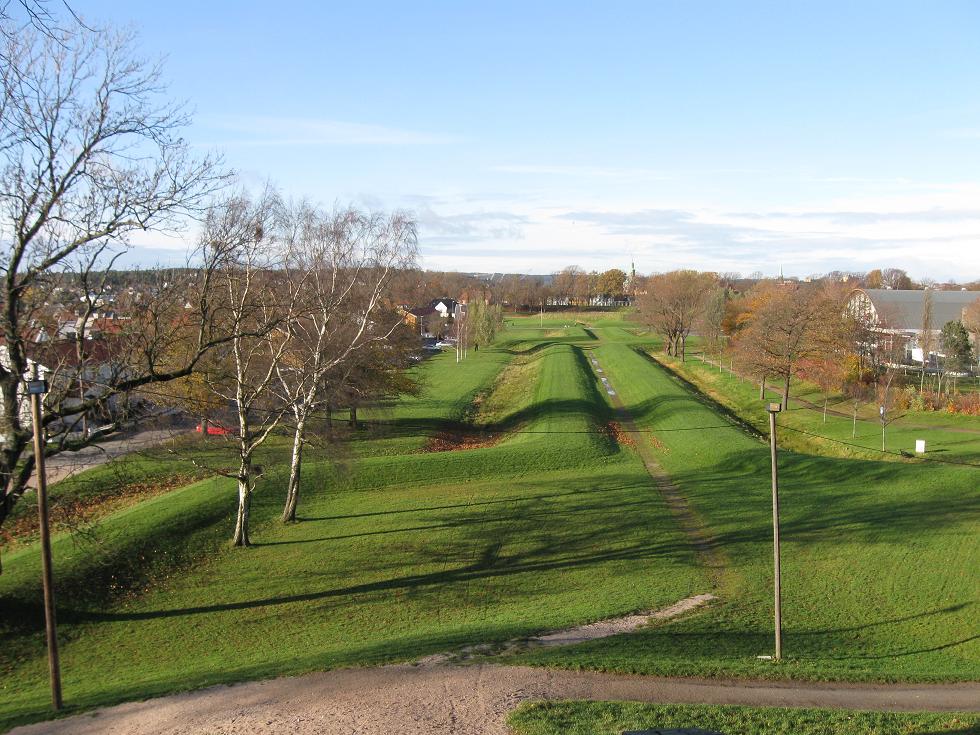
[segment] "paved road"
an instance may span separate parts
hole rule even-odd
[[[105,463],[114,458],[155,446],[188,431],[186,428],[169,428],[165,429],[151,429],[116,437],[111,437],[75,452],[63,452],[47,459],[46,464],[47,477],[49,485],[77,473]],[[35,487],[33,475],[29,486]]]
[[[291,735],[507,735],[506,715],[523,701],[549,699],[620,700],[668,703],[700,703],[911,711],[967,711],[980,709],[980,684],[900,686],[688,680],[484,665],[464,666],[421,666],[403,665],[375,668],[348,669],[232,686],[222,686],[141,702],[129,703],[66,719],[14,729],[11,735],[214,735],[287,733]]]

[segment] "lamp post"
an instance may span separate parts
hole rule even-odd
[[[776,414],[782,410],[781,402],[771,402],[766,405],[769,414],[772,498],[773,526],[774,580],[775,649],[774,659],[778,661],[781,657],[782,647],[781,622],[781,581],[780,558],[780,540],[777,455],[776,442]]]
[[[42,581],[45,615],[45,622],[53,709],[60,710],[62,706],[61,680],[57,639],[48,508],[47,497],[42,418],[42,396],[48,392],[47,380],[38,379],[36,364],[31,371],[31,379],[27,381],[27,390],[30,400],[34,437],[35,474],[37,481],[37,489],[42,560]]]

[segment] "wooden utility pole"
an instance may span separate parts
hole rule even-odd
[[[777,402],[770,402],[767,407],[769,415],[770,437],[771,471],[774,553],[774,603],[775,625],[775,660],[781,660],[782,639],[781,630],[781,581],[780,558],[780,536],[779,513],[777,451],[776,438],[776,415],[781,409],[781,404]]]
[[[27,381],[27,387],[30,398],[34,437],[35,474],[37,481],[37,489],[42,560],[42,580],[47,644],[53,708],[60,711],[62,705],[61,681],[57,639],[49,521],[44,454],[45,446],[43,437],[42,412],[43,395],[48,391],[47,381],[37,379],[37,368],[33,365],[31,373],[31,380]]]

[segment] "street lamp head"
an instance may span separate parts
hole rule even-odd
[[[779,413],[782,409],[782,404],[779,402],[769,402],[767,405],[766,410],[771,413]]]

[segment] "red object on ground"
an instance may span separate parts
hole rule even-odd
[[[232,433],[231,430],[226,428],[209,423],[207,426],[207,435],[227,435]],[[201,426],[199,423],[195,428],[195,433],[201,433]]]

